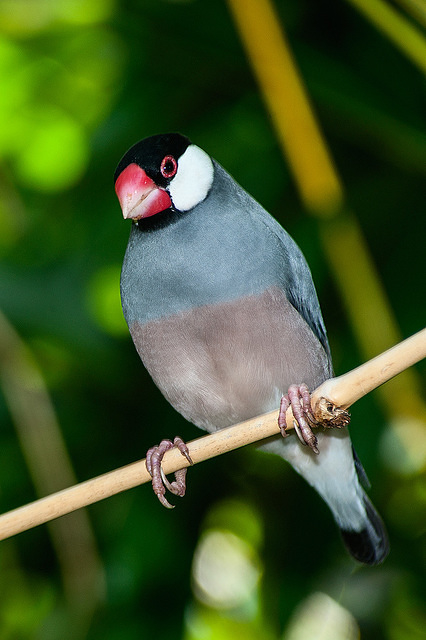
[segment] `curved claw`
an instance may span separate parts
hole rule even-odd
[[[286,417],[286,411],[291,404],[294,420],[294,427],[297,435],[302,444],[309,446],[315,454],[319,454],[317,439],[312,430],[312,426],[316,426],[317,422],[312,411],[310,393],[305,383],[298,385],[291,385],[288,390],[288,394],[282,397],[280,405],[279,416],[278,421],[281,434],[287,436],[286,430],[287,426]]]
[[[148,471],[152,478],[152,485],[154,493],[158,498],[162,505],[169,509],[174,508],[165,497],[166,488],[172,493],[181,497],[185,496],[186,486],[186,468],[174,472],[175,480],[170,483],[165,475],[161,467],[162,460],[166,452],[172,448],[177,447],[181,453],[188,461],[192,465],[193,463],[187,446],[181,438],[177,436],[173,442],[170,440],[162,440],[159,445],[153,447],[148,450],[146,456],[146,466]]]

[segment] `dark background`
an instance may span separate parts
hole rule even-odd
[[[113,174],[119,158],[135,140],[158,132],[181,131],[211,154],[283,224],[301,246],[312,269],[328,330],[337,375],[359,365],[364,359],[321,246],[319,221],[305,212],[225,1],[92,0],[58,3],[16,0],[0,4],[0,303],[4,316],[0,316],[0,510],[4,512],[73,483],[63,451],[65,446],[79,482],[143,457],[148,447],[165,437],[198,438],[199,431],[176,414],[154,386],[136,354],[122,318],[119,297],[119,272],[129,233],[114,193]],[[38,638],[137,639],[315,638],[362,639],[422,640],[426,623],[422,587],[425,565],[425,434],[413,417],[400,427],[375,392],[353,406],[352,437],[372,483],[371,497],[388,525],[392,552],[383,567],[359,569],[347,556],[325,504],[285,463],[247,449],[204,463],[189,471],[187,495],[171,513],[160,507],[147,484],[109,499],[49,526],[42,526],[0,543],[0,640]],[[424,194],[426,156],[424,77],[418,68],[350,4],[339,0],[277,0],[276,6],[345,189],[347,202],[360,224],[373,263],[404,338],[421,329],[424,321]],[[405,18],[421,30],[412,15]]]

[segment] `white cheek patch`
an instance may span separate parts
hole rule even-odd
[[[177,210],[183,211],[187,211],[203,201],[206,197],[209,191],[213,181],[214,170],[211,158],[201,149],[195,145],[190,145],[178,161],[178,170],[176,175],[170,183],[168,189],[170,195],[174,206]]]

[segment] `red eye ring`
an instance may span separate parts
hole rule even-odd
[[[177,170],[177,163],[174,157],[170,155],[166,155],[163,159],[161,163],[160,170],[161,173],[164,178],[171,178],[176,174]]]

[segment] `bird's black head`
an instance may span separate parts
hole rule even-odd
[[[172,173],[175,165],[191,143],[187,137],[177,133],[168,133],[150,136],[134,144],[124,155],[121,159],[116,169],[114,176],[114,182],[116,182],[118,177],[130,164],[134,163],[141,167],[152,180],[160,187],[165,187],[176,172]]]
[[[187,137],[176,133],[154,135],[139,141],[127,151],[118,164],[114,177],[116,191],[125,218],[139,219],[148,217],[169,209],[182,212],[193,208],[207,196],[213,180],[213,163],[209,156],[197,146],[193,145]]]

